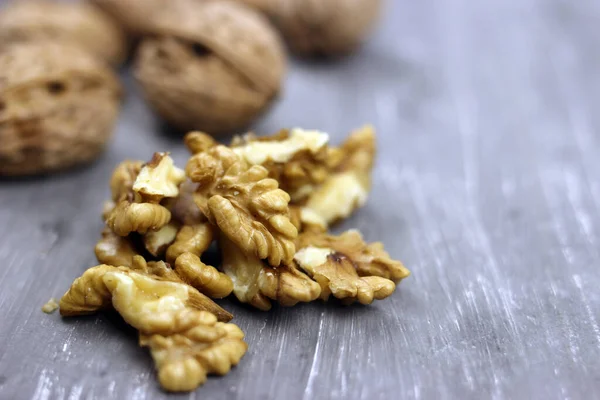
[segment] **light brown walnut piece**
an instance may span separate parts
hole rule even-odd
[[[121,163],[114,172],[111,181],[111,192],[116,205],[111,211],[106,213],[106,224],[118,235],[125,236],[132,232],[144,234],[149,231],[158,231],[171,221],[171,212],[158,202],[166,198],[176,198],[179,194],[179,186],[185,179],[185,172],[175,166],[168,153],[154,153],[152,160],[142,165],[138,172],[139,163],[128,161]]]
[[[174,268],[176,273],[180,276],[181,279],[201,292],[212,298],[223,298],[231,294],[233,287],[233,283],[229,276],[220,272],[214,267],[204,264],[196,254],[186,252],[177,257]]]
[[[307,232],[327,232],[328,225],[324,219],[313,211],[305,207],[293,205],[290,205],[290,220],[298,230],[299,234]]]
[[[163,279],[144,273],[108,266],[99,266],[86,271],[82,277],[77,280],[61,300],[60,309],[62,315],[76,315],[82,311],[91,312],[112,305],[128,324],[139,330],[140,336],[140,345],[149,347],[157,367],[159,380],[164,389],[172,391],[189,391],[194,389],[205,381],[207,373],[226,374],[232,366],[237,364],[247,349],[241,330],[235,325],[218,322],[220,314],[222,319],[230,319],[231,315],[225,312],[218,313],[220,307],[188,285]],[[157,263],[152,267],[147,263],[148,268],[168,268],[164,263]],[[211,302],[215,307],[206,307]]]
[[[143,200],[154,202],[158,202],[164,198],[176,198],[179,194],[179,187],[181,183],[185,181],[185,172],[175,166],[173,161],[168,153],[154,153],[153,158],[141,168],[132,187],[133,191],[140,195]]]
[[[266,137],[258,137],[253,134],[248,134],[234,139],[231,145],[232,150],[250,165],[263,165],[269,172],[269,177],[277,180],[281,189],[289,193],[292,202],[299,202],[308,196],[315,188],[326,180],[330,173],[331,151],[327,145],[329,141],[329,135],[322,132],[297,128],[290,130],[283,130],[274,135]]]
[[[200,153],[206,151],[211,148],[219,144],[211,136],[203,132],[198,131],[194,131],[186,134],[184,138],[184,142],[187,148],[192,155]]]
[[[359,232],[351,229],[338,237],[323,233],[306,233],[299,237],[297,246],[298,250],[294,258],[300,267],[321,285],[321,298],[326,301],[330,295],[343,300],[348,303],[358,301],[363,304],[369,304],[375,299],[382,299],[389,296],[395,290],[395,283],[407,277],[410,272],[398,261],[392,260],[384,250],[381,243],[366,244]]]
[[[178,233],[174,242],[167,250],[166,255],[166,260],[169,264],[174,265],[176,259],[183,253],[191,253],[199,257],[209,248],[213,240],[214,236],[213,228],[210,223],[206,222],[206,223],[188,226],[182,226]]]
[[[155,231],[149,231],[143,235],[143,242],[146,249],[153,257],[162,257],[170,246],[175,240],[180,227],[179,222],[172,221]]]
[[[106,222],[108,227],[115,233],[120,236],[127,236],[132,232],[136,232],[144,234],[150,230],[158,230],[167,224],[171,219],[171,215],[170,211],[160,204],[150,203],[142,203],[134,202],[131,196],[127,196],[117,203],[114,209],[108,214]]]
[[[164,328],[169,326],[170,316],[160,312],[174,305],[189,307],[214,313],[221,321],[231,321],[232,315],[223,309],[209,298],[181,281],[173,274],[168,273],[166,265],[159,263],[145,263],[142,257],[136,255],[133,270],[125,267],[117,267],[106,265],[99,265],[86,270],[81,277],[76,279],[60,301],[60,313],[64,316],[73,316],[89,314],[114,306],[129,324],[139,329],[144,326],[148,327],[160,325]],[[114,282],[116,280],[128,282],[129,294],[121,291],[122,296],[115,301],[114,285],[109,285],[108,281]],[[157,272],[165,276],[163,277],[151,273]],[[121,305],[120,309],[116,308],[116,303]]]
[[[293,306],[300,302],[309,302],[318,298],[321,292],[320,286],[297,268],[294,262],[289,265],[281,265],[277,267],[271,267],[255,256],[244,251],[226,237],[221,235],[219,241],[222,257],[222,269],[231,279],[233,283],[233,293],[240,302],[249,304],[264,311],[271,309],[271,301],[275,301],[284,306]]]
[[[247,344],[243,341],[244,335],[239,327],[230,323],[217,322],[217,317],[207,312],[187,309],[176,312],[175,324],[179,329],[165,333],[156,332],[140,334],[140,346],[149,347],[158,371],[158,379],[165,390],[176,392],[191,391],[204,383],[208,374],[226,375],[233,366],[237,365],[247,350]]]
[[[144,164],[144,162],[139,160],[126,160],[117,165],[117,166],[114,170],[109,183],[111,192],[111,197],[113,202],[116,202],[124,196],[132,192],[133,190],[133,186],[138,175]]]
[[[279,188],[276,180],[268,178],[268,171],[262,166],[250,166],[227,147],[219,145],[204,152],[192,156],[186,167],[187,176],[200,185],[194,196],[195,202],[211,223],[215,224],[225,235],[244,251],[261,259],[266,259],[273,266],[291,262],[295,252],[294,241],[297,236],[297,229],[290,221],[288,204],[290,200],[289,195]]]
[[[129,267],[132,265],[133,257],[138,254],[130,238],[117,235],[110,229],[107,227],[102,230],[102,237],[95,247],[95,254],[97,259],[100,263],[115,266],[120,266]]]
[[[363,206],[367,200],[371,185],[371,172],[373,167],[376,150],[375,133],[372,127],[366,126],[351,134],[334,157],[339,159],[331,174],[323,184],[310,194],[304,206],[318,215],[329,224],[347,218],[357,209]]]

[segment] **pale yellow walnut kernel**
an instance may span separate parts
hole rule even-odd
[[[144,163],[143,161],[135,160],[127,160],[120,163],[114,170],[110,180],[111,197],[113,202],[119,201],[122,197],[131,193],[135,181]]]
[[[353,263],[359,276],[377,276],[392,280],[397,283],[410,275],[410,271],[399,261],[391,259],[389,255],[384,249],[383,243],[377,242],[367,244],[358,230],[350,230],[338,236],[321,233],[308,232],[300,236],[297,241],[297,248],[300,250],[306,247],[315,247],[329,249],[337,253],[346,255]]]
[[[409,271],[398,261],[391,260],[379,243],[369,245],[364,242],[360,234],[356,231],[349,231],[339,236],[334,236],[323,233],[305,233],[298,238],[298,251],[294,258],[300,268],[308,273],[321,287],[321,298],[326,301],[331,295],[348,303],[358,301],[363,304],[369,304],[375,299],[382,299],[389,296],[395,289],[395,283],[409,275]]]
[[[204,264],[197,255],[190,253],[183,253],[175,260],[175,270],[181,279],[201,292],[212,298],[223,298],[231,294],[233,288],[233,284],[231,280],[227,275],[220,272],[214,267]]]
[[[272,266],[291,261],[295,252],[294,240],[297,236],[297,228],[290,222],[288,205],[290,198],[287,193],[278,188],[278,182],[268,178],[268,170],[258,165],[250,167],[231,150],[224,146],[216,146],[203,153],[196,154],[191,158],[186,170],[191,179],[199,183],[198,189],[194,196],[195,202],[210,221],[214,224],[231,240],[246,252],[256,255],[259,259],[267,259]]]
[[[321,216],[311,209],[299,206],[290,206],[290,219],[291,221],[297,229],[299,233],[308,232],[326,232],[328,226],[325,220]]]
[[[178,256],[184,253],[192,253],[199,257],[208,249],[212,242],[214,237],[213,228],[208,222],[200,224],[182,227],[177,234],[176,238],[172,245],[167,249],[166,256],[166,261],[173,265]]]
[[[155,319],[147,320],[156,325],[164,324],[168,317],[159,313],[161,305],[175,304],[179,298],[185,306],[214,313],[221,321],[229,321],[233,316],[223,309],[206,296],[181,281],[176,274],[166,271],[167,266],[163,262],[146,264],[142,257],[136,255],[131,268],[100,265],[86,270],[82,276],[76,279],[60,301],[60,313],[64,316],[73,316],[93,313],[112,305],[116,308],[116,303],[121,305],[121,309],[117,309],[128,323],[139,329],[147,313],[154,313]],[[119,295],[115,304],[115,294]],[[163,277],[152,274],[161,274]],[[163,295],[168,296],[161,300]]]
[[[145,199],[151,199],[154,201],[159,201],[163,198],[173,198],[178,196],[179,192],[179,186],[185,179],[185,172],[175,166],[171,157],[166,153],[154,153],[152,160],[144,165],[138,174],[132,188],[135,192],[140,194]]]
[[[231,145],[234,152],[240,156],[243,160],[252,165],[261,165],[267,169],[270,177],[278,181],[280,188],[288,193],[293,203],[303,200],[319,185],[324,182],[329,175],[331,167],[331,150],[327,145],[330,137],[324,132],[304,130],[296,128],[290,131],[283,130],[274,135],[266,137],[258,137],[251,133],[234,139]]]
[[[132,202],[128,199],[122,199],[109,214],[106,221],[107,225],[115,233],[120,236],[126,236],[132,232],[136,232],[144,234],[150,230],[158,230],[167,224],[171,218],[171,214],[169,210],[159,204],[149,203],[136,203]]]
[[[175,241],[179,228],[179,224],[172,221],[155,231],[148,231],[143,237],[143,242],[146,249],[150,254],[156,257],[162,257],[170,245]]]
[[[147,334],[140,334],[140,345],[149,347],[157,369],[159,381],[165,390],[176,392],[189,391],[193,390],[205,382],[208,374],[226,375],[233,366],[237,365],[247,350],[247,345],[243,340],[244,334],[235,324],[218,322],[214,315],[206,312],[187,309],[174,312],[176,324],[179,328],[176,332]]]
[[[318,298],[320,294],[320,286],[297,268],[294,262],[289,265],[281,265],[277,267],[270,267],[264,262],[253,255],[245,252],[223,235],[219,240],[223,260],[222,265],[223,270],[231,279],[233,283],[233,292],[240,302],[249,304],[262,310],[269,310],[271,306],[271,300],[275,301],[284,306],[292,306],[300,302],[309,302]]]
[[[54,298],[51,298],[43,305],[41,309],[44,313],[49,314],[50,314],[56,311],[59,307],[59,305]]]
[[[138,254],[133,245],[130,238],[117,235],[109,227],[102,230],[102,237],[95,247],[95,254],[97,259],[100,263],[115,266],[121,266],[130,267],[134,256]]]
[[[305,207],[317,214],[329,224],[347,218],[357,209],[363,206],[367,200],[371,185],[371,173],[376,152],[375,134],[372,127],[366,126],[352,133],[341,147],[330,153],[333,166],[330,176],[308,196]]]
[[[315,155],[326,146],[329,140],[329,135],[323,132],[307,130],[297,128],[292,130],[286,138],[281,140],[249,140],[246,144],[237,147],[233,147],[233,151],[251,165],[259,165],[269,161],[284,163],[291,160],[297,153],[306,150]]]

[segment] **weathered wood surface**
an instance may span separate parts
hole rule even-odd
[[[423,0],[389,0],[382,26],[361,53],[339,63],[293,63],[283,98],[257,128],[266,133],[284,126],[314,127],[331,132],[337,142],[352,128],[369,121],[378,127],[380,150],[372,195],[367,206],[342,227],[359,227],[369,240],[382,240],[393,255],[403,260],[414,273],[391,298],[368,307],[315,304],[265,313],[253,311],[231,300],[223,303],[246,333],[250,351],[235,370],[224,378],[212,378],[189,399],[289,399],[494,398],[579,399],[600,398],[600,157],[600,112],[600,2],[593,0]],[[153,399],[167,397],[158,389],[149,355],[114,316],[95,316],[64,321],[57,314],[46,316],[39,307],[52,296],[60,296],[76,276],[94,263],[93,246],[99,236],[101,204],[108,194],[107,181],[114,164],[127,157],[147,159],[153,150],[171,150],[181,163],[186,155],[178,137],[165,133],[140,99],[129,78],[124,77],[130,89],[112,146],[103,158],[89,168],[43,179],[0,181],[0,399]]]

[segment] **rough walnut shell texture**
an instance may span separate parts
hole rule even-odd
[[[43,173],[65,168],[90,161],[98,156],[103,150],[107,141],[111,137],[119,106],[120,87],[117,79],[109,68],[88,53],[75,46],[45,42],[32,42],[7,47],[0,55],[0,144],[0,175],[21,175]]]
[[[237,0],[259,9],[268,16],[282,33],[291,49],[298,54],[307,55],[318,55],[333,56],[346,54],[357,48],[364,40],[375,24],[379,15],[382,0]]]
[[[127,45],[125,36],[118,24],[102,12],[91,5],[84,2],[73,2],[69,3],[44,0],[27,0],[14,2],[0,12],[0,44],[20,43],[26,41],[48,40],[64,42],[70,42],[78,45],[110,64],[116,65],[122,62],[126,55]]]
[[[260,14],[245,6],[227,1],[192,2],[193,6],[178,8],[184,12],[167,13],[158,21],[155,34],[141,43],[135,62],[135,75],[148,101],[163,118],[182,130],[202,129],[212,135],[237,130],[249,124],[270,104],[279,91],[285,68],[285,56],[277,34]]]

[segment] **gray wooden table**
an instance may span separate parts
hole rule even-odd
[[[369,205],[338,229],[358,227],[369,240],[382,240],[393,255],[406,263],[414,273],[391,298],[368,307],[344,307],[319,303],[261,313],[229,300],[223,303],[246,333],[250,348],[240,365],[224,378],[212,378],[189,399],[299,399],[488,398],[581,399],[600,398],[600,137],[600,2],[596,0],[389,0],[383,23],[371,42],[357,55],[339,63],[292,63],[283,100],[256,127],[264,133],[286,126],[314,127],[331,132],[336,143],[352,128],[370,121],[378,127],[380,151]],[[147,159],[154,150],[171,150],[181,164],[187,155],[178,136],[166,133],[142,102],[129,77],[123,76],[130,89],[113,142],[103,159],[85,169],[41,179],[0,182],[0,399],[154,399],[167,397],[158,387],[147,350],[138,348],[135,334],[112,315],[61,320],[58,314],[44,315],[39,308],[52,296],[60,296],[76,276],[95,263],[93,248],[101,230],[100,209],[108,194],[107,181],[114,164],[127,157]]]

